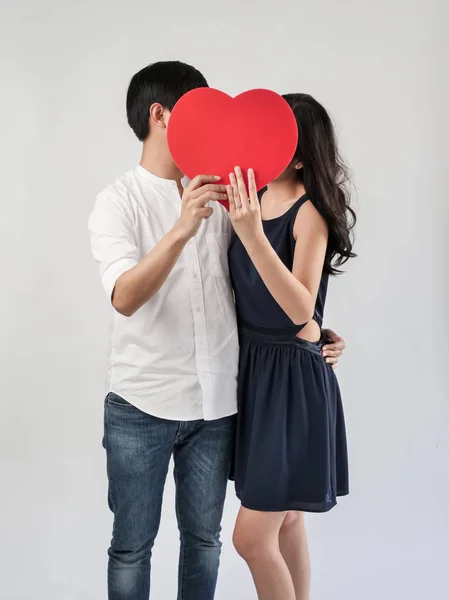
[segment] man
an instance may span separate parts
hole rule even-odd
[[[148,600],[150,588],[150,557],[159,526],[163,491],[170,459],[174,458],[177,516],[180,534],[179,597],[185,600],[212,600],[215,592],[220,552],[220,524],[232,459],[235,430],[238,343],[235,312],[227,262],[231,228],[226,211],[217,200],[226,198],[224,186],[212,175],[200,175],[187,183],[170,155],[165,134],[171,111],[178,98],[193,88],[208,86],[204,77],[194,68],[179,62],[161,62],[146,67],[132,78],[127,95],[127,120],[144,147],[140,164],[99,194],[89,221],[93,254],[99,265],[103,286],[114,307],[108,370],[110,391],[105,400],[105,444],[109,485],[109,503],[114,516],[113,537],[109,551],[108,583],[109,600]],[[345,343],[333,333],[328,360],[336,363]]]

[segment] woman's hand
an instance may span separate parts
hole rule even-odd
[[[231,185],[227,186],[227,191],[230,208],[230,216],[234,229],[245,247],[252,243],[265,238],[262,223],[261,213],[254,173],[253,169],[248,169],[248,191],[246,187],[242,171],[240,167],[235,167],[235,173],[229,174]]]

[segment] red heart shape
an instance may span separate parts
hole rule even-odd
[[[246,178],[247,168],[253,168],[259,190],[280,175],[290,163],[296,151],[298,136],[296,119],[288,103],[277,93],[264,89],[258,89],[247,91],[233,98],[221,91],[211,88],[198,88],[187,93],[177,102],[170,116],[167,134],[169,148],[175,163],[190,179],[199,174],[218,175],[222,178],[220,183],[229,184],[229,173],[234,171],[234,166],[241,166]],[[222,203],[228,208],[227,202]]]

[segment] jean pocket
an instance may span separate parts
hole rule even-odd
[[[106,397],[105,401],[105,405],[110,405],[119,406],[127,408],[133,408],[131,407],[133,406],[120,396],[116,394],[113,392],[109,392]]]

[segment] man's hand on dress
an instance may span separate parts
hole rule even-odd
[[[333,369],[335,369],[343,352],[345,348],[345,343],[344,339],[331,329],[324,329],[322,333],[324,338],[326,342],[322,349],[322,354],[326,361],[326,363],[331,364]]]

